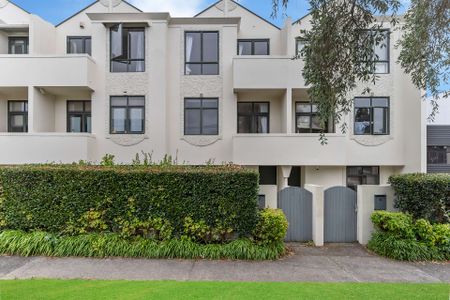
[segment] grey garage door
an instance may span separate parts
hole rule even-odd
[[[341,186],[338,186],[327,189],[324,194],[324,242],[355,242],[357,239],[357,196],[355,191],[349,188]]]
[[[295,187],[288,187],[278,192],[278,207],[283,210],[289,223],[289,225],[285,241],[308,241],[312,240],[312,193],[303,188]]]

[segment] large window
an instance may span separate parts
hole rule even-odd
[[[359,97],[354,99],[354,105],[355,109],[354,114],[354,135],[384,135],[389,134],[389,98],[385,97]]]
[[[111,27],[111,43],[110,47],[111,65],[111,72],[145,72],[145,28],[126,27],[121,24]]]
[[[91,101],[67,101],[67,132],[73,132],[78,133],[82,132],[91,133]]]
[[[8,101],[8,132],[28,132],[28,101]]]
[[[8,54],[28,54],[29,41],[29,37],[9,37],[8,40]]]
[[[361,37],[361,44],[372,42],[374,43],[373,50],[373,56],[372,60],[370,60],[374,62],[374,68],[373,72],[377,74],[386,74],[390,72],[389,68],[390,60],[390,50],[389,52],[390,44],[390,34],[389,30],[384,29],[380,30],[365,30]]]
[[[450,164],[450,146],[428,146],[427,149],[427,158],[428,164]]]
[[[375,166],[353,166],[351,167],[347,167],[347,186],[352,189],[356,191],[357,185],[378,185],[380,181],[379,176],[379,167]]]
[[[270,133],[269,125],[270,107],[269,102],[238,102],[238,133]]]
[[[269,39],[241,39],[239,40],[238,41],[238,55],[269,55],[270,53],[270,44]]]
[[[218,98],[186,98],[184,102],[184,135],[218,135]]]
[[[296,133],[313,133],[328,132],[328,124],[326,124],[325,128],[322,127],[318,113],[317,105],[310,102],[296,102],[296,112],[295,110],[296,118]]]
[[[185,75],[219,75],[219,32],[185,32]]]
[[[67,53],[70,54],[87,54],[91,55],[91,37],[89,36],[68,36],[67,39]]]
[[[143,134],[145,131],[145,98],[141,96],[112,96],[110,102],[111,100],[110,117],[110,132],[113,134]]]

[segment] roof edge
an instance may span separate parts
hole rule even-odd
[[[8,0],[8,4],[9,3],[15,6],[21,10],[31,15],[32,13],[22,7],[10,0]]]

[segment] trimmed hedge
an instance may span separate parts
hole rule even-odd
[[[422,219],[414,221],[411,215],[400,213],[382,211],[378,211],[373,213],[371,218],[376,230],[368,244],[369,249],[380,255],[395,259],[411,261],[442,260],[450,260],[450,224],[436,224],[432,225],[429,221]]]
[[[395,191],[396,197],[395,205],[403,212],[410,213],[415,219],[424,218],[432,222],[446,223],[450,222],[450,175],[446,174],[426,174],[417,173],[411,174],[394,175],[389,178],[389,182]]]
[[[86,234],[74,236],[63,236],[42,232],[28,232],[7,230],[0,233],[0,253],[10,255],[33,256],[45,256],[66,257],[70,256],[87,257],[101,257],[162,258],[209,259],[231,259],[260,260],[277,259],[285,253],[285,248],[282,242],[269,245],[257,245],[247,239],[239,239],[226,244],[199,244],[189,240],[178,239],[162,242],[138,237],[130,240],[124,239],[116,234]]]
[[[170,227],[170,237],[180,237],[186,233],[186,222],[191,220],[193,225],[200,223],[207,228],[218,228],[229,234],[246,237],[251,235],[258,221],[257,206],[258,184],[258,173],[235,166],[206,166],[202,167],[182,166],[90,166],[68,165],[40,165],[38,166],[17,166],[0,168],[0,228],[29,231],[38,230],[53,233],[66,233],[81,223],[85,224],[82,230],[88,232],[120,232],[120,230],[139,231],[142,223],[158,226],[158,232]],[[77,227],[77,234],[82,233]]]

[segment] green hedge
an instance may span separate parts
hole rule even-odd
[[[93,233],[74,236],[63,236],[42,232],[28,232],[7,230],[0,233],[0,254],[28,256],[47,256],[66,257],[70,256],[87,257],[102,257],[164,258],[207,259],[233,259],[260,260],[277,259],[285,253],[285,248],[282,242],[269,245],[257,245],[247,239],[239,239],[226,244],[199,244],[189,240],[177,239],[161,242],[143,238],[124,239],[116,234],[99,234]]]
[[[450,224],[436,224],[432,225],[429,221],[422,219],[414,221],[411,215],[400,213],[381,211],[374,212],[371,218],[376,230],[368,244],[369,249],[380,255],[395,259],[411,261],[442,260],[450,260]]]
[[[0,227],[23,231],[39,230],[53,233],[114,232],[136,232],[140,235],[162,235],[168,238],[184,236],[190,230],[197,230],[200,224],[202,230],[209,230],[210,234],[206,238],[215,238],[214,234],[218,235],[246,237],[251,235],[258,221],[257,206],[258,184],[258,173],[235,166],[208,166],[202,167],[180,166],[153,166],[149,167],[123,166],[40,165],[42,166],[17,166],[0,168]]]
[[[446,223],[450,222],[450,196],[449,192],[450,186],[450,175],[446,174],[425,174],[417,173],[415,174],[410,174],[394,175],[389,178],[389,182],[395,191],[396,197],[395,205],[403,212],[410,213],[415,219],[424,218],[432,222]]]

